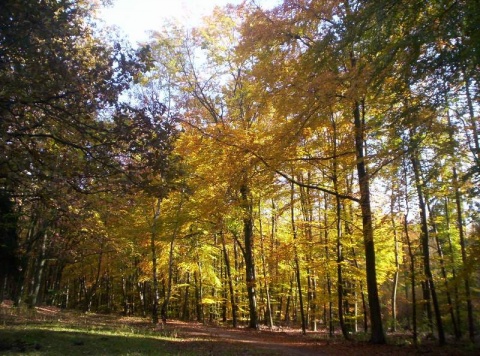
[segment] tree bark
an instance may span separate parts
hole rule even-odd
[[[46,260],[45,257],[46,253],[47,235],[47,231],[42,231],[42,237],[41,241],[40,252],[37,258],[37,262],[34,271],[33,270],[34,276],[33,287],[31,292],[29,298],[28,304],[29,308],[34,308],[37,304],[38,297],[39,293]]]
[[[462,196],[460,189],[458,175],[456,167],[454,162],[452,169],[452,174],[453,186],[455,193],[456,210],[457,214],[456,219],[457,228],[459,232],[462,262],[463,266],[465,266],[467,262],[466,241],[463,217],[462,200]],[[470,280],[468,271],[464,270],[463,273],[464,284],[466,296],[467,310],[467,315],[469,335],[469,339],[473,342],[475,341],[475,327]],[[477,165],[480,161],[480,151],[478,138],[478,134],[476,128],[476,123],[474,119],[474,113],[469,92],[468,81],[466,89],[469,109],[474,134]],[[448,123],[450,128],[449,133],[451,143],[453,144],[453,137],[452,130],[453,126],[449,115],[447,115]]]
[[[416,286],[415,260],[415,256],[413,250],[412,244],[409,233],[408,226],[408,205],[407,210],[404,216],[404,231],[407,244],[409,258],[410,260],[410,279],[412,291],[412,324],[413,332],[412,336],[415,347],[418,343],[417,318],[416,292],[415,288]]]
[[[365,159],[364,149],[365,141],[364,143],[365,126],[360,114],[360,104],[356,101],[353,108],[353,112],[355,132],[355,147],[357,163],[357,170],[360,193],[360,204],[362,216],[363,236],[365,253],[368,299],[370,311],[371,327],[371,342],[377,344],[384,344],[386,341],[382,323],[381,310],[377,282],[376,269],[375,250],[373,233],[372,216],[370,200],[369,176],[367,170]]]
[[[449,254],[451,266],[452,277],[454,289],[453,288],[454,298],[455,319],[456,321],[458,334],[456,334],[456,338],[460,339],[462,335],[460,315],[460,307],[459,296],[458,283],[454,282],[457,280],[457,272],[455,266],[455,257],[452,242],[450,231],[450,213],[448,205],[448,198],[445,198],[444,207],[445,205],[445,218],[446,228],[448,240]]]
[[[204,315],[202,299],[203,299],[203,290],[202,275],[201,264],[198,260],[197,262],[198,266],[198,271],[195,271],[194,275],[195,287],[196,310],[196,313],[197,321],[203,323],[204,321]]]
[[[306,320],[304,310],[303,300],[303,296],[301,282],[300,265],[298,256],[297,243],[297,232],[294,213],[294,185],[295,184],[291,183],[290,209],[291,215],[291,221],[292,231],[294,243],[294,253],[295,271],[299,301],[300,312],[301,320],[302,334],[306,335]]]
[[[226,271],[228,283],[230,298],[231,305],[232,309],[232,324],[235,329],[238,326],[237,315],[237,310],[238,308],[236,303],[235,292],[232,276],[229,256],[223,231],[222,230],[221,235],[222,245]]]
[[[179,228],[180,228],[180,224],[179,220],[180,218],[180,214],[182,210],[184,199],[184,195],[182,191],[180,201],[177,208],[175,218],[175,226],[171,236],[169,252],[168,277],[167,285],[167,289],[164,301],[162,304],[161,313],[162,322],[165,323],[167,319],[167,314],[169,302],[171,297],[172,287],[173,270],[174,260],[174,253],[175,241],[177,237]]]
[[[428,291],[430,292],[435,314],[439,343],[441,345],[445,344],[445,335],[437,295],[430,264],[429,239],[428,223],[427,220],[426,206],[422,189],[423,185],[420,172],[420,164],[415,149],[411,156],[412,165],[414,172],[415,180],[417,191],[421,222],[421,238],[425,278],[426,276],[425,284],[426,284],[425,288],[427,293],[425,296],[429,299]]]
[[[328,301],[328,312],[326,313],[328,316],[328,322],[329,338],[333,337],[334,333],[333,316],[333,310],[332,287],[332,283],[329,268],[329,262],[330,260],[328,228],[329,224],[327,210],[328,212],[328,196],[325,192],[324,197],[324,232],[325,264],[327,289]]]
[[[159,286],[157,272],[157,257],[156,242],[157,236],[158,222],[160,215],[161,199],[157,198],[154,210],[151,229],[151,236],[150,243],[152,266],[153,297],[152,304],[152,320],[153,324],[158,324],[159,320],[158,310],[159,302]]]
[[[393,332],[397,331],[397,293],[399,276],[399,272],[400,266],[399,261],[398,240],[396,224],[394,213],[394,197],[392,191],[390,210],[394,241],[394,252],[395,268],[393,284],[391,299],[392,315],[392,325],[391,329]]]
[[[265,254],[264,238],[263,231],[263,225],[260,216],[259,221],[260,247],[260,251],[262,264],[262,272],[265,286],[266,300],[266,316],[269,328],[273,328],[274,324],[273,323],[273,318],[271,304],[270,291],[268,278],[266,265]],[[261,207],[259,202],[259,211],[261,211]]]
[[[190,272],[186,272],[186,283],[187,285],[185,289],[184,296],[184,301],[182,309],[182,313],[181,316],[182,320],[187,321],[190,319],[189,299],[190,299]]]
[[[447,273],[445,265],[445,257],[443,252],[443,248],[438,235],[438,231],[436,222],[435,217],[433,213],[427,195],[426,197],[426,203],[430,217],[433,232],[438,254],[440,261],[440,268],[442,276],[445,286],[445,292],[450,315],[454,332],[455,337],[459,340],[460,334],[457,322],[454,311],[454,307],[450,291]]]
[[[243,184],[240,189],[242,203],[244,210],[243,224],[244,240],[244,254],[246,273],[246,281],[249,306],[249,327],[253,329],[258,329],[259,326],[258,321],[256,294],[256,279],[254,259],[253,249],[254,249],[253,223],[252,210],[252,204],[249,197],[250,193],[247,185]]]
[[[312,331],[317,331],[316,312],[317,307],[316,304],[316,280],[315,269],[313,266],[314,260],[313,253],[313,249],[308,249],[306,258],[308,262],[307,271],[307,286],[308,290],[307,297],[307,325],[309,325]],[[314,243],[312,228],[314,219],[313,214],[312,194],[309,187],[299,187],[300,195],[300,201],[304,224],[304,230],[307,241],[313,247],[315,242]],[[308,170],[307,177],[307,185],[310,185],[311,179],[311,172]],[[299,176],[299,181],[303,181],[303,177]]]

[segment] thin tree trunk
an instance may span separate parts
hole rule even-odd
[[[253,250],[254,246],[252,207],[249,196],[250,194],[248,186],[245,183],[240,189],[244,211],[243,223],[244,241],[245,248],[244,250],[244,254],[246,273],[246,278],[247,290],[249,305],[249,327],[253,329],[258,329],[259,326],[258,321],[256,294],[256,280],[254,258]]]
[[[471,96],[470,89],[470,79],[466,77],[465,86],[465,90],[470,121],[470,125],[471,125],[474,143],[473,142],[474,148],[474,152],[473,152],[477,166],[480,166],[480,143],[477,125],[478,125],[478,118],[475,117],[474,104]],[[465,78],[466,76],[465,72],[464,74]]]
[[[458,178],[457,173],[455,167],[453,169],[453,174],[455,193],[456,206],[457,214],[457,226],[459,233],[460,244],[462,260],[462,264],[464,267],[463,276],[466,295],[467,309],[467,316],[469,332],[469,337],[472,342],[474,342],[475,332],[475,326],[473,312],[472,296],[470,284],[469,272],[465,268],[467,264],[467,257],[464,225],[463,221],[462,212],[462,200],[459,188],[458,187]]]
[[[365,259],[367,282],[368,297],[371,323],[371,342],[377,344],[384,344],[386,341],[382,323],[381,310],[377,282],[375,252],[370,195],[369,177],[365,160],[364,148],[365,144],[364,140],[365,130],[364,119],[362,119],[360,112],[360,102],[354,102],[353,112],[355,132],[355,145],[357,164],[357,170],[360,194],[360,204],[362,216],[363,236],[365,251]]]
[[[407,203],[406,212],[404,218],[404,231],[407,244],[409,259],[410,257],[410,280],[412,288],[412,324],[413,332],[412,336],[414,345],[417,346],[418,342],[417,319],[416,291],[415,290],[416,279],[415,266],[415,256],[413,250],[412,244],[409,233],[408,224],[408,205]]]
[[[316,285],[315,270],[313,266],[314,259],[313,254],[313,249],[309,249],[307,252],[307,259],[308,263],[307,272],[307,285],[308,289],[307,298],[307,323],[314,332],[317,327],[316,322]],[[309,244],[314,247],[312,228],[313,221],[312,196],[309,188],[301,187],[299,188],[300,194],[300,201],[304,224],[305,235]],[[311,173],[310,170],[307,174],[307,184],[311,184]],[[299,180],[303,182],[303,177],[300,175]]]
[[[328,323],[329,337],[333,337],[334,333],[333,316],[333,307],[332,288],[331,275],[330,277],[329,264],[330,258],[329,247],[328,228],[329,224],[327,211],[328,207],[328,196],[325,192],[324,199],[324,238],[325,254],[326,278],[327,282],[328,304]]]
[[[182,311],[182,320],[186,321],[190,319],[190,310],[189,305],[190,293],[190,272],[186,272],[186,283],[187,285],[185,289],[184,297],[184,301]]]
[[[140,268],[139,265],[139,258],[135,256],[135,260],[134,262],[135,266],[134,279],[135,287],[139,297],[142,310],[142,317],[145,317],[147,312],[147,308],[145,296],[145,282],[140,282],[139,279]]]
[[[34,281],[32,291],[29,297],[29,302],[28,304],[29,308],[34,308],[37,304],[38,297],[40,289],[43,274],[46,260],[45,257],[46,253],[47,235],[47,231],[42,231],[42,237],[39,255],[37,259],[37,263],[33,272],[34,274]]]
[[[289,325],[290,321],[290,309],[292,296],[293,290],[293,278],[290,278],[289,290],[288,292],[286,304],[286,308],[284,321]]]
[[[125,316],[129,316],[130,314],[129,302],[128,298],[127,283],[127,279],[123,274],[121,278],[122,282],[122,289],[123,309],[123,315]]]
[[[162,304],[161,313],[161,318],[163,323],[166,323],[168,307],[171,296],[172,288],[173,269],[174,261],[174,247],[180,225],[179,218],[180,220],[180,215],[183,205],[184,198],[184,194],[181,192],[181,197],[176,211],[174,232],[173,230],[170,242],[169,254],[168,275],[167,288],[165,298]]]
[[[151,235],[150,244],[152,264],[152,275],[153,289],[152,312],[152,320],[153,324],[158,324],[159,320],[158,310],[159,302],[159,286],[157,272],[157,253],[156,246],[157,234],[158,222],[160,215],[161,199],[157,198],[154,210],[151,229]]]
[[[455,192],[456,212],[457,212],[456,223],[459,234],[462,261],[462,265],[465,267],[467,263],[466,241],[463,218],[462,197],[460,190],[457,170],[455,164],[453,164],[452,171],[453,187]],[[473,311],[472,296],[470,284],[470,280],[468,271],[464,270],[462,274],[463,275],[467,307],[467,315],[469,335],[469,339],[474,343],[475,333],[474,313]],[[476,160],[480,163],[480,149],[478,146],[478,135],[476,131],[476,125],[474,122],[473,124],[475,139],[475,148],[477,152]],[[471,98],[469,101],[469,106],[470,114],[473,115],[473,107],[471,107]],[[449,115],[447,115],[448,123],[451,129],[453,126]],[[453,137],[452,130],[450,130],[450,139],[453,144]],[[469,94],[468,84],[466,90]]]
[[[309,279],[310,282],[309,287],[310,288],[309,297],[311,308],[311,319],[310,323],[311,327],[311,330],[315,332],[317,331],[317,304],[316,300],[317,292],[317,283],[315,275],[316,275],[315,271],[310,271],[309,269],[309,274],[311,275]]]
[[[99,283],[103,260],[104,252],[104,239],[102,236],[100,243],[100,251],[98,257],[97,267],[95,279],[92,284],[90,288],[87,287],[84,280],[85,299],[83,308],[84,312],[90,311],[93,299],[96,294]]]
[[[426,201],[431,221],[432,228],[436,244],[437,250],[440,260],[440,266],[442,277],[444,281],[445,287],[445,292],[447,299],[447,301],[454,331],[454,334],[458,340],[460,334],[454,312],[454,308],[451,296],[450,291],[447,274],[445,266],[445,260],[443,252],[443,249],[438,236],[438,231],[434,216],[429,202],[428,197],[426,197]]]
[[[337,239],[336,237],[337,257],[337,301],[338,313],[339,321],[342,333],[345,339],[349,340],[350,339],[345,321],[344,310],[344,284],[342,266],[344,260],[343,255],[342,235],[341,212],[341,204],[340,200],[337,195],[336,200],[336,231]],[[336,189],[336,182],[334,182],[335,187]]]
[[[165,324],[167,319],[167,315],[168,307],[171,295],[172,288],[173,268],[174,260],[173,262],[174,256],[174,244],[176,236],[176,230],[171,239],[169,249],[169,258],[168,271],[167,284],[165,296],[164,300],[162,304],[160,316],[163,323]]]
[[[266,306],[266,310],[268,325],[271,330],[274,326],[273,322],[273,318],[271,304],[270,292],[269,287],[269,283],[267,273],[265,257],[264,239],[262,222],[260,216],[259,221],[260,247],[261,251],[260,252],[261,256],[262,266],[263,277],[265,285],[266,301],[267,301]],[[259,202],[259,212],[261,212],[261,207]]]
[[[448,240],[449,254],[451,266],[452,278],[454,287],[453,294],[454,292],[455,312],[455,318],[457,326],[457,330],[458,334],[455,335],[456,339],[460,339],[462,335],[461,323],[460,314],[460,310],[459,293],[457,279],[457,274],[455,266],[455,257],[451,238],[450,229],[450,214],[448,206],[448,198],[445,198],[445,216],[447,236]]]
[[[427,302],[430,296],[427,292],[430,292],[435,314],[437,330],[439,339],[439,344],[441,345],[445,344],[445,335],[437,296],[430,264],[429,239],[429,235],[426,208],[423,191],[422,189],[423,185],[420,172],[420,165],[415,151],[411,156],[412,166],[413,168],[418,197],[418,202],[420,211],[421,225],[421,237],[423,257],[424,267],[424,271],[426,279],[425,282],[426,286],[425,287]]]
[[[26,241],[27,241],[25,250],[19,259],[19,263],[15,271],[15,285],[13,295],[14,306],[17,307],[21,304],[25,289],[25,282],[27,278],[27,274],[29,269],[30,259],[35,242],[36,227],[38,223],[38,219],[36,218],[35,214],[32,213],[30,220],[29,228],[28,228]]]
[[[390,210],[394,241],[394,248],[395,268],[393,284],[391,299],[392,313],[392,325],[391,329],[393,332],[397,331],[397,293],[399,276],[399,272],[400,266],[399,261],[398,240],[397,231],[394,213],[394,197],[392,191]]]
[[[202,299],[203,299],[203,293],[202,276],[201,265],[199,261],[197,262],[198,266],[198,271],[195,271],[194,275],[195,287],[196,310],[197,321],[203,323],[204,321],[204,315]]]
[[[236,301],[233,281],[231,271],[230,260],[228,252],[226,245],[225,236],[222,230],[220,233],[221,235],[223,252],[224,256],[227,278],[229,290],[231,306],[232,308],[232,323],[234,328],[238,327],[237,314],[237,309],[238,309]]]
[[[297,232],[294,211],[294,185],[295,184],[291,183],[291,194],[290,198],[291,220],[292,231],[294,243],[294,257],[297,287],[298,291],[300,312],[301,320],[302,334],[306,335],[306,320],[304,311],[303,298],[301,283],[300,265],[298,256],[297,243]]]
[[[342,235],[343,231],[342,222],[342,206],[340,198],[337,194],[335,200],[336,226],[337,273],[337,298],[338,316],[342,334],[346,340],[350,339],[345,321],[344,310],[344,292],[343,267],[344,258],[343,253]],[[338,163],[336,158],[333,159],[333,170],[332,179],[334,191],[339,194],[338,179]],[[335,120],[333,114],[331,119],[333,131],[333,156],[337,157],[337,129]]]

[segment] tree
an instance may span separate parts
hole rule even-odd
[[[279,104],[279,111],[287,109],[287,115],[293,118],[292,125],[302,128],[317,124],[314,120],[322,112],[335,108],[346,118],[350,118],[354,143],[351,151],[355,152],[360,197],[358,201],[361,207],[363,223],[363,237],[366,259],[367,285],[372,326],[372,342],[384,344],[385,340],[383,329],[376,276],[375,255],[370,197],[370,176],[367,168],[366,141],[366,91],[365,82],[367,57],[360,56],[364,53],[362,40],[356,37],[353,30],[358,6],[347,1],[341,1],[325,4],[319,4],[287,1],[280,6],[269,12],[258,11],[253,13],[250,21],[244,27],[245,32],[244,49],[247,53],[256,53],[258,62],[257,68],[263,66],[261,71],[257,70],[260,82],[268,83],[275,92],[291,99]],[[269,66],[277,61],[286,59],[289,67],[288,76],[284,76],[284,68],[278,72],[272,68],[265,70],[265,66]],[[343,196],[331,190],[327,191],[333,195]],[[260,52],[265,51],[266,55]]]
[[[6,0],[0,6],[0,84],[3,88],[0,97],[1,136],[0,141],[0,185],[5,198],[15,203],[11,210],[30,214],[30,219],[19,220],[16,228],[23,245],[39,252],[39,260],[43,260],[43,248],[54,233],[58,212],[67,212],[63,203],[66,196],[71,200],[77,199],[77,194],[117,189],[130,183],[126,177],[123,152],[128,149],[126,129],[134,127],[138,123],[130,123],[142,113],[118,102],[119,96],[148,66],[148,50],[141,48],[136,52],[120,41],[112,43],[98,36],[99,31],[92,28],[95,7],[88,1],[25,1]],[[26,274],[27,255],[18,257],[23,265],[14,267]],[[43,267],[43,262],[39,262],[34,283],[38,285]],[[19,234],[28,225],[33,227],[28,234]],[[23,284],[23,277],[17,281]],[[39,239],[44,242],[36,244]]]
[[[175,76],[178,87],[178,102],[182,102],[188,113],[182,120],[185,132],[195,131],[202,137],[203,147],[212,147],[215,153],[205,152],[216,163],[208,162],[208,165],[215,165],[214,176],[225,180],[229,186],[229,194],[236,208],[240,209],[239,221],[242,221],[243,239],[242,251],[245,262],[245,272],[250,314],[250,327],[258,329],[257,298],[257,287],[254,252],[254,218],[253,213],[254,201],[252,189],[255,173],[254,169],[257,163],[254,157],[237,143],[250,137],[254,138],[258,131],[254,121],[259,117],[260,106],[250,94],[250,86],[248,80],[248,62],[236,57],[234,47],[237,40],[237,18],[235,13],[231,14],[217,10],[213,17],[203,26],[189,33],[175,27],[165,34],[156,34],[155,41],[152,45],[159,54],[170,54],[166,56],[158,56],[159,63],[170,71],[170,75]],[[204,56],[211,59],[207,63],[198,60]],[[185,97],[183,93],[189,93],[191,97]]]

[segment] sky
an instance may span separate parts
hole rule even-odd
[[[148,32],[154,30],[160,29],[163,21],[169,19],[176,19],[186,25],[193,26],[198,25],[203,17],[211,13],[215,6],[223,6],[229,3],[236,4],[240,4],[243,0],[113,0],[113,5],[100,10],[99,15],[102,20],[108,25],[114,25],[118,27],[123,34],[127,35],[132,43],[143,42],[147,40],[149,36]],[[274,0],[256,0],[257,4],[263,7],[270,7],[278,1]]]

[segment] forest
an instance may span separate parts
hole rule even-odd
[[[431,336],[440,346],[455,340],[475,343],[480,325],[480,2],[464,0],[284,0],[272,9],[262,9],[253,0],[216,9],[197,27],[186,27],[172,20],[150,36],[149,41],[136,45],[100,24],[97,16],[99,0],[2,0],[0,10],[0,302],[10,301],[16,308],[50,306],[83,312],[148,318],[154,325],[179,320],[249,328],[295,326],[304,334],[320,330],[349,340],[363,334],[374,344],[385,344],[391,334],[401,330],[415,344]]]

